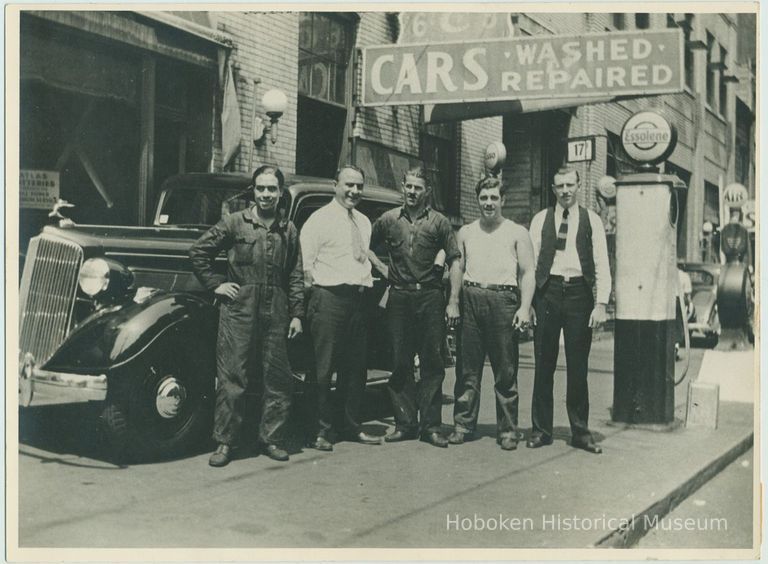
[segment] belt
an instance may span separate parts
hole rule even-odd
[[[519,288],[515,285],[494,284],[484,283],[480,283],[469,281],[464,281],[463,284],[468,287],[475,287],[492,290],[499,291],[515,291]]]
[[[361,285],[340,284],[340,285],[326,286],[318,285],[314,286],[334,293],[341,294],[346,294],[363,293],[366,287]]]
[[[586,281],[583,276],[576,276],[566,277],[558,275],[551,275],[548,277],[552,280],[559,281],[565,284],[573,284],[573,285],[585,283]]]
[[[433,283],[428,283],[424,284],[420,283],[406,283],[404,284],[393,284],[392,288],[396,290],[404,290],[413,291],[417,290],[438,289],[441,287]]]

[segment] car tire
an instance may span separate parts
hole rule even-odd
[[[200,349],[195,350],[188,344],[184,347],[157,347],[153,353],[127,373],[115,378],[118,382],[114,386],[110,381],[108,398],[101,417],[109,443],[112,457],[121,463],[132,462],[146,462],[171,458],[184,454],[198,444],[211,426],[214,391],[214,376],[211,362],[200,362]]]

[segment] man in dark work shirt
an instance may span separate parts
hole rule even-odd
[[[404,206],[385,212],[372,226],[371,249],[385,248],[389,258],[389,267],[383,264],[373,252],[368,253],[372,263],[391,283],[387,307],[388,328],[393,348],[393,372],[388,385],[395,411],[396,430],[384,438],[388,443],[417,438],[439,447],[447,447],[448,441],[441,433],[442,385],[445,374],[441,349],[445,336],[445,318],[452,327],[459,321],[459,294],[462,273],[456,260],[460,255],[452,228],[447,218],[427,205],[430,190],[423,167],[416,167],[406,172],[403,181]],[[443,268],[434,264],[441,249],[445,254],[446,263],[450,265],[451,293],[446,307],[442,284]],[[420,355],[420,381],[414,382],[414,354]]]

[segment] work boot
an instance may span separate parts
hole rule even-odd
[[[274,460],[283,462],[289,460],[289,454],[283,449],[278,446],[273,444],[263,446],[263,452],[269,457]]]
[[[215,452],[211,456],[209,460],[209,465],[213,467],[221,467],[226,466],[230,462],[231,458],[231,450],[229,445],[223,444],[219,444]]]
[[[458,429],[456,429],[448,436],[448,443],[455,445],[460,445],[472,439],[472,434]]]
[[[500,446],[502,450],[510,451],[512,450],[516,450],[518,445],[518,439],[513,435],[505,435],[498,438],[497,442]]]

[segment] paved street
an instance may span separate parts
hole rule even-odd
[[[25,412],[21,421],[19,515],[20,547],[435,547],[589,547],[616,528],[616,520],[644,510],[748,435],[752,420],[752,405],[721,405],[721,427],[716,431],[682,428],[663,434],[611,425],[609,413],[612,397],[612,340],[595,341],[590,379],[592,412],[590,422],[605,453],[598,457],[569,447],[564,375],[556,378],[555,445],[540,449],[503,452],[496,446],[490,370],[486,370],[478,441],[442,450],[417,441],[375,447],[341,442],[332,454],[306,449],[285,465],[248,452],[222,470],[207,467],[208,451],[170,462],[119,467],[106,461],[96,427],[96,407],[43,407]],[[521,426],[528,429],[533,375],[532,344],[521,346]],[[385,413],[367,425],[369,432],[383,435],[393,423]],[[380,392],[369,395],[367,413],[381,412],[384,399]],[[450,370],[443,391],[452,394],[454,373]],[[685,394],[677,393],[678,414],[684,413]],[[452,405],[444,405],[443,421],[451,421]],[[700,363],[702,351],[697,350],[693,359]]]
[[[748,548],[752,547],[753,499],[753,474],[754,450],[751,450],[732,463],[718,475],[694,493],[667,516],[659,521],[659,525],[647,533],[635,547],[640,548]]]

